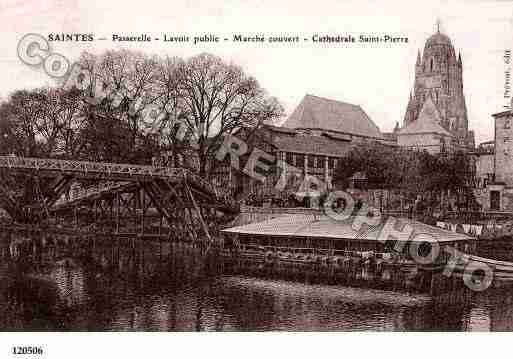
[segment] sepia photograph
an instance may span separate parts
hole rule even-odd
[[[151,331],[162,344],[172,345],[166,332],[211,332],[231,332],[193,337],[190,346],[219,340],[214,350],[240,338],[245,346],[280,338],[279,333],[303,332],[286,346],[316,337],[317,332],[353,333],[355,340],[370,340],[353,332],[513,332],[513,98],[512,94],[513,2],[493,0],[394,2],[321,0],[314,3],[291,1],[148,1],[138,4],[120,1],[2,0],[0,55],[0,311],[1,351],[10,357],[54,358],[45,337],[72,344],[88,332],[96,332],[107,344],[110,332],[117,332],[116,340],[131,346]],[[96,357],[113,357],[94,347]],[[231,335],[255,332],[247,338]],[[122,357],[141,357],[127,351]],[[328,350],[321,355],[339,355]]]

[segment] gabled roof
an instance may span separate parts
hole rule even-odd
[[[374,123],[363,110],[360,106],[342,102],[319,97],[307,94],[282,126],[288,128],[300,128],[319,129],[350,134],[375,138],[382,138],[379,128]]]
[[[419,115],[417,119],[409,124],[404,128],[398,131],[397,135],[432,133],[453,137],[453,135],[448,131],[440,125],[441,117],[437,108],[429,96],[424,103]]]

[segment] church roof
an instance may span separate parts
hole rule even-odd
[[[452,44],[450,38],[446,35],[439,32],[438,32],[434,34],[426,41],[426,47],[432,46],[433,45],[447,45],[452,46]]]
[[[434,133],[453,137],[453,135],[448,131],[440,125],[441,117],[438,110],[430,97],[428,97],[424,103],[417,119],[402,129],[396,134],[401,135],[416,134],[429,133]]]
[[[300,128],[319,129],[356,135],[377,138],[383,138],[379,129],[363,110],[360,106],[315,96],[307,94],[282,126],[288,128]]]

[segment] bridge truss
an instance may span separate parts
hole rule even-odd
[[[216,232],[219,225],[230,220],[239,211],[234,202],[217,188],[194,173],[186,169],[125,164],[0,156],[0,205],[17,225],[50,226],[81,232],[85,230],[119,235],[178,236],[194,239],[209,238]]]

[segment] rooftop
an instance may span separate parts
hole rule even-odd
[[[434,133],[446,136],[450,136],[452,137],[454,136],[450,133],[440,125],[441,117],[435,105],[429,96],[424,103],[417,119],[409,124],[403,129],[399,130],[398,135],[414,134],[429,133]]]
[[[446,35],[442,33],[438,32],[430,36],[426,42],[426,47],[428,47],[434,45],[447,45],[452,46],[452,44],[450,38]]]
[[[352,146],[348,138],[334,136],[329,134],[320,136],[304,134],[293,130],[288,129],[284,131],[280,128],[268,126],[267,128],[271,133],[273,145],[279,150],[289,152],[330,156],[335,157],[343,157],[351,150]]]
[[[374,138],[383,138],[379,129],[363,110],[360,106],[338,101],[307,94],[282,126],[288,128],[299,128],[318,129]]]
[[[492,117],[496,118],[501,117],[513,115],[513,110],[507,110],[498,113],[492,114]],[[513,101],[512,99],[512,103],[513,105]],[[512,98],[513,100],[513,97]]]
[[[383,229],[384,224],[371,227],[363,225],[361,231],[355,231],[352,225],[354,217],[343,220],[336,220],[324,215],[296,214],[286,215],[265,221],[231,228],[223,230],[224,233],[276,236],[303,237],[316,238],[346,239],[365,240],[378,240],[380,231]],[[472,238],[463,234],[448,231],[413,220],[402,218],[396,218],[396,229],[398,230],[406,225],[410,225],[413,229],[412,241],[418,240],[424,242],[442,242],[465,241]],[[409,241],[409,236],[405,233],[397,238],[398,241]]]

